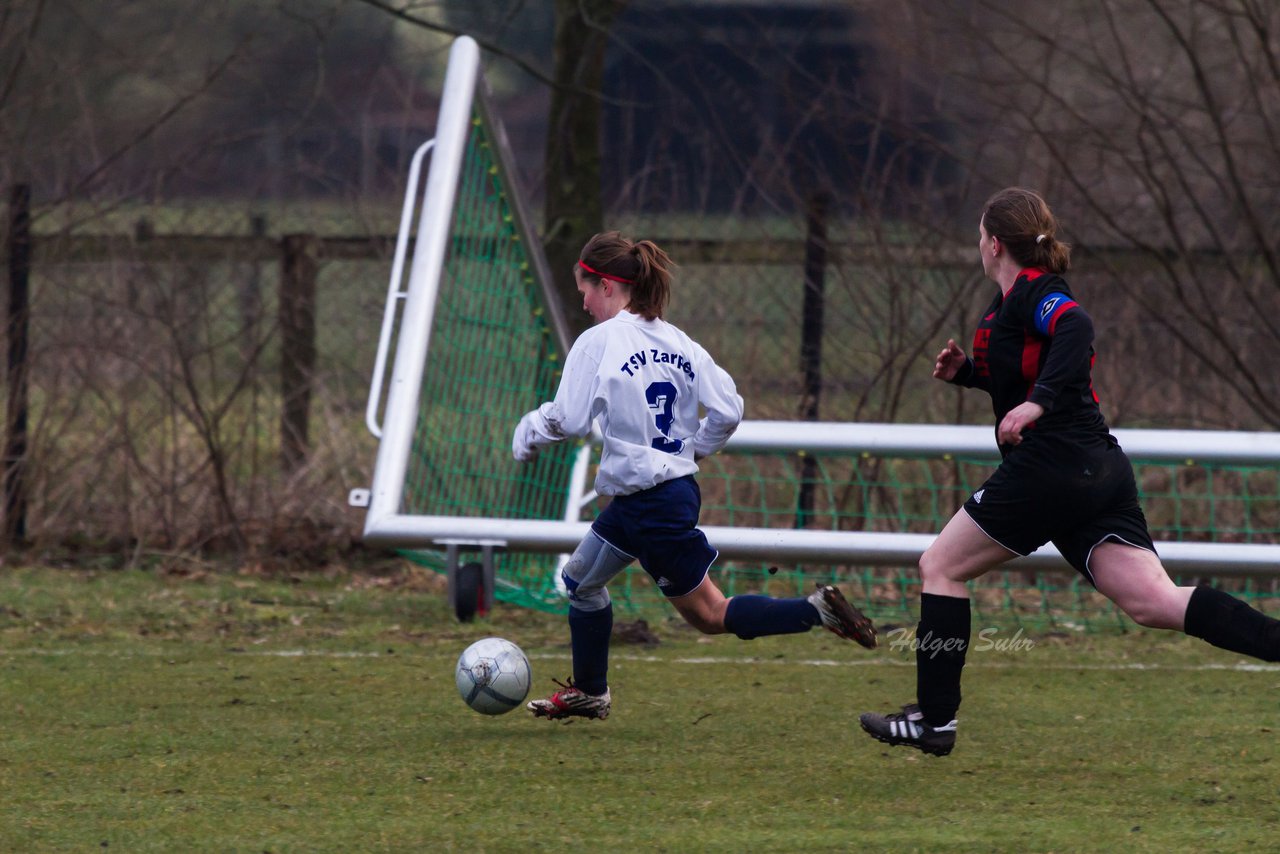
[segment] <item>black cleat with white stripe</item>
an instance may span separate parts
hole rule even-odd
[[[953,720],[944,726],[934,727],[925,724],[922,713],[916,703],[903,706],[902,712],[884,715],[865,713],[860,716],[861,727],[872,737],[891,746],[903,745],[916,748],[929,755],[944,756],[952,751],[956,739],[957,721]]]

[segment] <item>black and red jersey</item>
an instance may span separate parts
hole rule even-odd
[[[1110,435],[1091,384],[1094,332],[1091,317],[1074,299],[1064,278],[1032,267],[1021,271],[1007,295],[998,292],[983,316],[973,339],[970,358],[952,381],[963,386],[984,389],[991,394],[997,426],[1008,412],[1028,399],[1042,406],[1046,412],[1024,432],[1024,443],[1036,434],[1054,433],[1068,439]]]

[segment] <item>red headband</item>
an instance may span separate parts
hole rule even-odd
[[[578,264],[582,269],[603,279],[609,279],[628,284],[633,284],[635,280],[595,270],[583,261],[579,259]]]

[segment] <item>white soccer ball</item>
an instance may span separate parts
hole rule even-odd
[[[474,710],[483,714],[496,715],[508,712],[522,703],[528,694],[531,683],[531,670],[527,657],[517,645],[503,638],[489,637],[475,642],[462,653],[456,666],[456,684],[462,699]]]

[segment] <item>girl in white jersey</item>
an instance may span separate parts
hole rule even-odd
[[[540,447],[589,433],[595,420],[604,438],[595,490],[612,498],[561,572],[570,598],[569,618],[574,676],[550,697],[529,702],[528,707],[538,717],[607,717],[612,704],[606,676],[613,613],[606,583],[636,559],[688,623],[706,634],[731,632],[742,638],[807,631],[818,624],[869,648],[875,646],[875,627],[832,586],[822,586],[807,598],[779,599],[748,594],[726,598],[707,573],[717,554],[697,527],[700,505],[696,460],[721,450],[742,419],[743,403],[729,374],[719,367],[703,347],[661,317],[670,295],[672,262],[652,241],[634,242],[614,231],[595,235],[582,250],[574,275],[584,306],[597,325],[582,334],[570,350],[555,399],[525,414],[515,429],[512,448],[516,460],[532,461]]]

